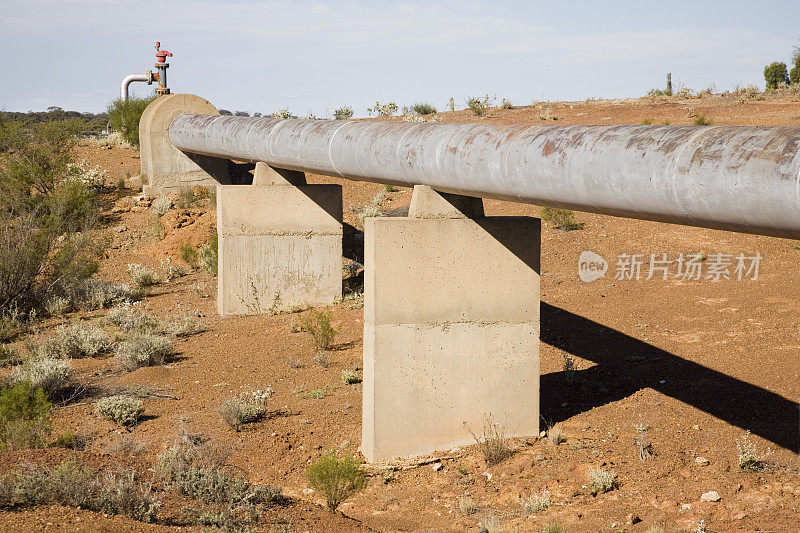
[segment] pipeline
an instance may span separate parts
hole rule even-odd
[[[261,161],[279,168],[402,186],[427,185],[441,192],[527,203],[625,217],[788,238],[800,239],[800,127],[678,126],[498,126],[479,124],[452,124],[257,118],[230,116],[180,115],[169,126],[170,143],[184,152],[254,162]]]

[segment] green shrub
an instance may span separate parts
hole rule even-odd
[[[352,108],[345,106],[336,109],[333,114],[335,120],[347,120],[352,118],[354,113]]]
[[[437,109],[433,105],[423,102],[414,104],[410,109],[417,115],[428,115],[437,113]]]
[[[72,459],[66,459],[54,468],[46,466],[28,465],[2,477],[0,481],[0,506],[8,508],[42,505],[61,505],[86,509],[97,512],[115,515],[121,514],[143,522],[154,522],[161,503],[159,499],[152,495],[150,485],[137,482],[133,473],[120,475],[111,473],[101,474],[87,467],[79,465]]]
[[[147,333],[138,333],[133,335],[130,339],[122,343],[117,350],[115,356],[117,360],[124,369],[132,371],[140,367],[162,365],[165,361],[167,357],[173,353],[172,343],[168,337],[161,336]]]
[[[11,376],[11,384],[18,384],[24,382],[29,383],[31,388],[35,389],[42,388],[49,399],[61,398],[72,386],[72,364],[67,360],[44,357],[25,360],[23,364],[13,368]]]
[[[543,220],[552,222],[559,229],[566,231],[571,231],[581,229],[583,228],[583,223],[577,222],[574,217],[574,213],[572,210],[557,208],[544,207],[540,209],[540,215]]]
[[[333,511],[346,499],[363,488],[366,483],[366,474],[360,467],[360,462],[350,456],[340,459],[334,450],[330,450],[308,468],[307,473],[307,479],[309,486],[323,495],[329,508]]]
[[[51,430],[50,420],[51,404],[42,388],[33,389],[29,382],[21,382],[13,386],[5,387],[0,392],[0,451],[12,450],[28,448],[42,447]]]
[[[789,81],[786,64],[782,62],[774,62],[764,68],[764,76],[767,90],[774,90],[783,85],[788,85]]]
[[[199,266],[209,274],[213,276],[217,276],[218,270],[218,235],[215,230],[211,235],[208,243],[201,245],[198,250],[199,260]]]
[[[142,401],[136,398],[124,395],[116,395],[103,398],[96,403],[95,410],[96,414],[119,425],[127,427],[135,426],[144,413],[144,407]]]
[[[58,327],[52,336],[48,337],[38,348],[38,353],[40,357],[59,358],[64,359],[90,357],[98,357],[111,349],[113,342],[105,332],[97,327],[80,323],[76,323],[71,325]]]
[[[707,126],[712,125],[712,121],[708,118],[707,119],[706,115],[701,113],[697,115],[694,119],[693,124],[696,126]]]
[[[334,338],[338,331],[331,323],[331,313],[328,311],[322,311],[312,310],[304,316],[300,326],[301,331],[308,333],[312,336],[316,350],[326,350],[330,349]]]
[[[93,227],[98,210],[93,189],[79,180],[72,180],[71,164],[74,153],[74,124],[57,122],[35,124],[25,127],[20,124],[0,122],[0,317],[7,317],[14,309],[25,315],[33,310],[42,309],[47,297],[54,294],[63,295],[98,270],[97,259],[102,252],[101,242],[91,237],[87,231]]]
[[[289,109],[288,108],[284,108],[280,110],[271,114],[270,117],[275,118],[287,119],[292,118],[297,118],[297,116],[291,113]]]
[[[16,365],[21,363],[23,359],[22,353],[16,345],[8,344],[0,344],[0,367],[4,367]]]
[[[180,259],[193,268],[197,268],[199,259],[198,252],[195,248],[188,243],[183,243],[180,248]]]
[[[108,105],[107,110],[110,127],[114,130],[121,133],[124,140],[130,144],[137,147],[139,146],[139,124],[142,114],[145,109],[155,98],[155,96],[145,98],[129,97],[128,101],[117,99],[113,101]]]

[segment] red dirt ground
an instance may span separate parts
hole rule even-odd
[[[329,368],[316,365],[310,337],[295,330],[301,314],[220,319],[214,312],[215,280],[198,271],[156,286],[144,304],[162,318],[181,310],[199,310],[205,332],[175,341],[179,356],[167,365],[122,373],[111,359],[74,360],[80,378],[102,388],[136,385],[157,386],[178,399],[146,399],[147,419],[129,433],[149,445],[149,451],[129,467],[151,468],[156,455],[183,427],[236,449],[230,461],[253,481],[281,485],[293,501],[262,518],[261,530],[275,529],[281,516],[290,516],[295,531],[477,531],[481,520],[496,517],[508,531],[538,531],[555,521],[567,531],[690,531],[703,522],[708,531],[798,531],[800,520],[800,286],[797,282],[798,243],[787,240],[578,213],[583,230],[562,232],[544,223],[542,251],[541,416],[562,428],[566,441],[557,446],[537,436],[517,441],[515,455],[490,468],[475,446],[442,455],[437,462],[371,468],[367,488],[340,507],[343,516],[330,513],[306,486],[304,469],[327,447],[356,453],[360,441],[361,386],[341,384],[342,369],[361,369],[363,316],[357,299],[330,308],[340,330]],[[468,112],[440,113],[444,122],[587,124],[691,123],[694,114],[703,113],[717,124],[800,125],[800,103],[793,95],[758,100],[729,95],[687,99],[672,98],[540,104],[507,110],[493,109],[481,119]],[[115,244],[102,264],[101,277],[126,282],[126,264],[136,262],[164,272],[158,260],[170,256],[176,264],[181,242],[203,243],[215,224],[212,205],[166,215],[169,226],[165,231],[149,209],[111,213],[113,200],[137,193],[131,189],[108,193],[108,228],[114,228]],[[694,254],[762,254],[758,280],[709,281],[613,280],[614,263],[619,253]],[[163,521],[152,525],[60,506],[0,512],[2,529],[26,531],[158,531],[176,528]],[[80,456],[101,466],[129,465],[103,451],[123,432],[94,415],[93,405],[75,404],[57,409],[54,433],[70,430],[94,436],[93,445]],[[242,386],[273,386],[272,417],[236,432],[225,425],[216,409]],[[137,175],[139,162],[135,150],[108,150],[82,146],[83,157],[110,170],[111,181]],[[345,222],[359,229],[354,209],[371,203],[381,186],[310,175],[310,183],[340,183],[344,189]],[[771,449],[772,469],[757,474],[738,471],[736,442],[747,430],[759,450]],[[589,249],[609,259],[610,271],[604,280],[584,284],[577,276],[577,256]],[[587,494],[587,470],[601,466],[617,473],[619,488],[597,496]],[[535,206],[486,201],[487,215],[539,215]],[[526,516],[519,497],[545,491],[553,502],[548,509]],[[638,461],[635,426],[644,425],[657,456],[645,463]],[[23,460],[45,460],[41,451],[0,454],[2,470]],[[391,192],[381,206],[386,210],[409,205],[410,190]],[[79,314],[47,322],[47,327],[78,318],[104,324],[103,312]],[[574,357],[577,381],[569,386],[563,371],[564,354]],[[467,494],[476,502],[477,513],[465,515],[458,503]],[[701,494],[717,490],[720,502],[702,502]],[[325,389],[322,399],[309,398],[305,391]]]

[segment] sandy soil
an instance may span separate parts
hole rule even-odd
[[[561,426],[566,441],[557,446],[537,436],[517,441],[514,456],[489,468],[476,447],[445,453],[437,460],[402,467],[372,468],[367,488],[340,507],[343,516],[325,511],[320,497],[307,489],[304,475],[307,465],[330,447],[356,453],[360,441],[361,386],[341,384],[341,370],[361,368],[362,312],[358,300],[348,300],[330,309],[340,330],[327,368],[315,364],[311,338],[295,331],[302,314],[220,319],[214,312],[215,279],[197,271],[155,287],[144,303],[153,314],[164,317],[185,309],[199,314],[206,331],[175,342],[179,356],[166,365],[122,373],[111,359],[74,361],[80,377],[102,389],[131,385],[150,385],[178,399],[146,399],[147,418],[130,433],[150,448],[131,466],[104,451],[124,432],[95,416],[92,404],[77,403],[56,410],[56,433],[69,430],[93,436],[93,445],[81,456],[102,465],[126,465],[148,471],[159,451],[183,428],[236,448],[231,461],[254,481],[282,485],[291,502],[261,519],[266,532],[290,516],[295,531],[478,531],[480,521],[495,518],[509,531],[539,531],[554,520],[568,531],[689,531],[703,522],[708,531],[798,531],[800,517],[800,286],[797,282],[798,242],[778,239],[578,213],[584,229],[565,233],[545,224],[542,249],[541,415],[544,422]],[[800,103],[790,96],[757,100],[730,95],[688,99],[674,98],[553,103],[507,110],[493,109],[481,119],[468,112],[440,113],[443,122],[592,124],[689,123],[701,112],[717,124],[767,125],[800,124]],[[163,273],[162,258],[177,259],[181,242],[202,243],[214,228],[213,204],[170,213],[163,224],[146,208],[112,213],[113,202],[137,192],[129,189],[106,193],[106,223],[115,240],[100,270],[103,278],[125,281],[127,263],[140,262]],[[613,280],[614,263],[620,254],[702,254],[718,254],[762,254],[758,280]],[[0,514],[2,529],[82,531],[157,531],[179,527],[177,519],[149,525],[75,509],[44,507]],[[269,386],[275,390],[270,418],[236,432],[225,425],[216,409],[243,386]],[[358,258],[360,225],[354,210],[370,203],[383,186],[310,176],[309,182],[343,184],[346,223],[345,255]],[[83,157],[110,170],[112,182],[138,174],[136,151],[82,147]],[[737,470],[737,441],[748,429],[758,450],[771,450],[772,469],[758,474]],[[605,279],[585,284],[577,276],[577,256],[586,249],[608,258],[612,270]],[[618,489],[593,497],[586,489],[588,469],[601,466],[617,473]],[[535,206],[486,201],[487,215],[539,215]],[[546,491],[553,505],[535,514],[525,514],[519,498]],[[644,426],[656,456],[644,463],[638,459],[637,426]],[[390,193],[381,206],[399,213],[410,201],[409,189]],[[0,455],[2,468],[27,460],[44,460],[43,451]],[[77,318],[104,324],[102,311],[48,321],[48,327]],[[562,366],[567,353],[576,361],[575,382],[568,383]],[[458,504],[468,494],[478,511],[467,515]],[[720,493],[719,502],[700,501],[708,490]],[[324,398],[312,398],[306,392],[324,388]]]

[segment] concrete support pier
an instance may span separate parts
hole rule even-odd
[[[173,94],[157,97],[142,113],[139,125],[141,176],[143,194],[156,196],[199,185],[212,189],[219,183],[229,184],[228,161],[224,159],[184,153],[173,146],[169,138],[169,127],[174,118],[180,115],[193,113],[211,115],[219,115],[217,109],[207,100],[191,94]]]
[[[217,187],[218,275],[217,309],[221,316],[282,312],[298,307],[331,305],[342,296],[342,189],[340,185],[308,185],[302,172],[275,169],[263,163],[257,163],[253,185],[221,185]]]
[[[408,218],[369,218],[365,220],[364,374],[363,399],[362,453],[372,462],[433,452],[475,442],[469,430],[480,436],[487,416],[503,427],[507,436],[534,435],[539,433],[539,367],[540,219],[525,217],[484,217],[481,199],[440,193],[426,186],[415,186]]]

